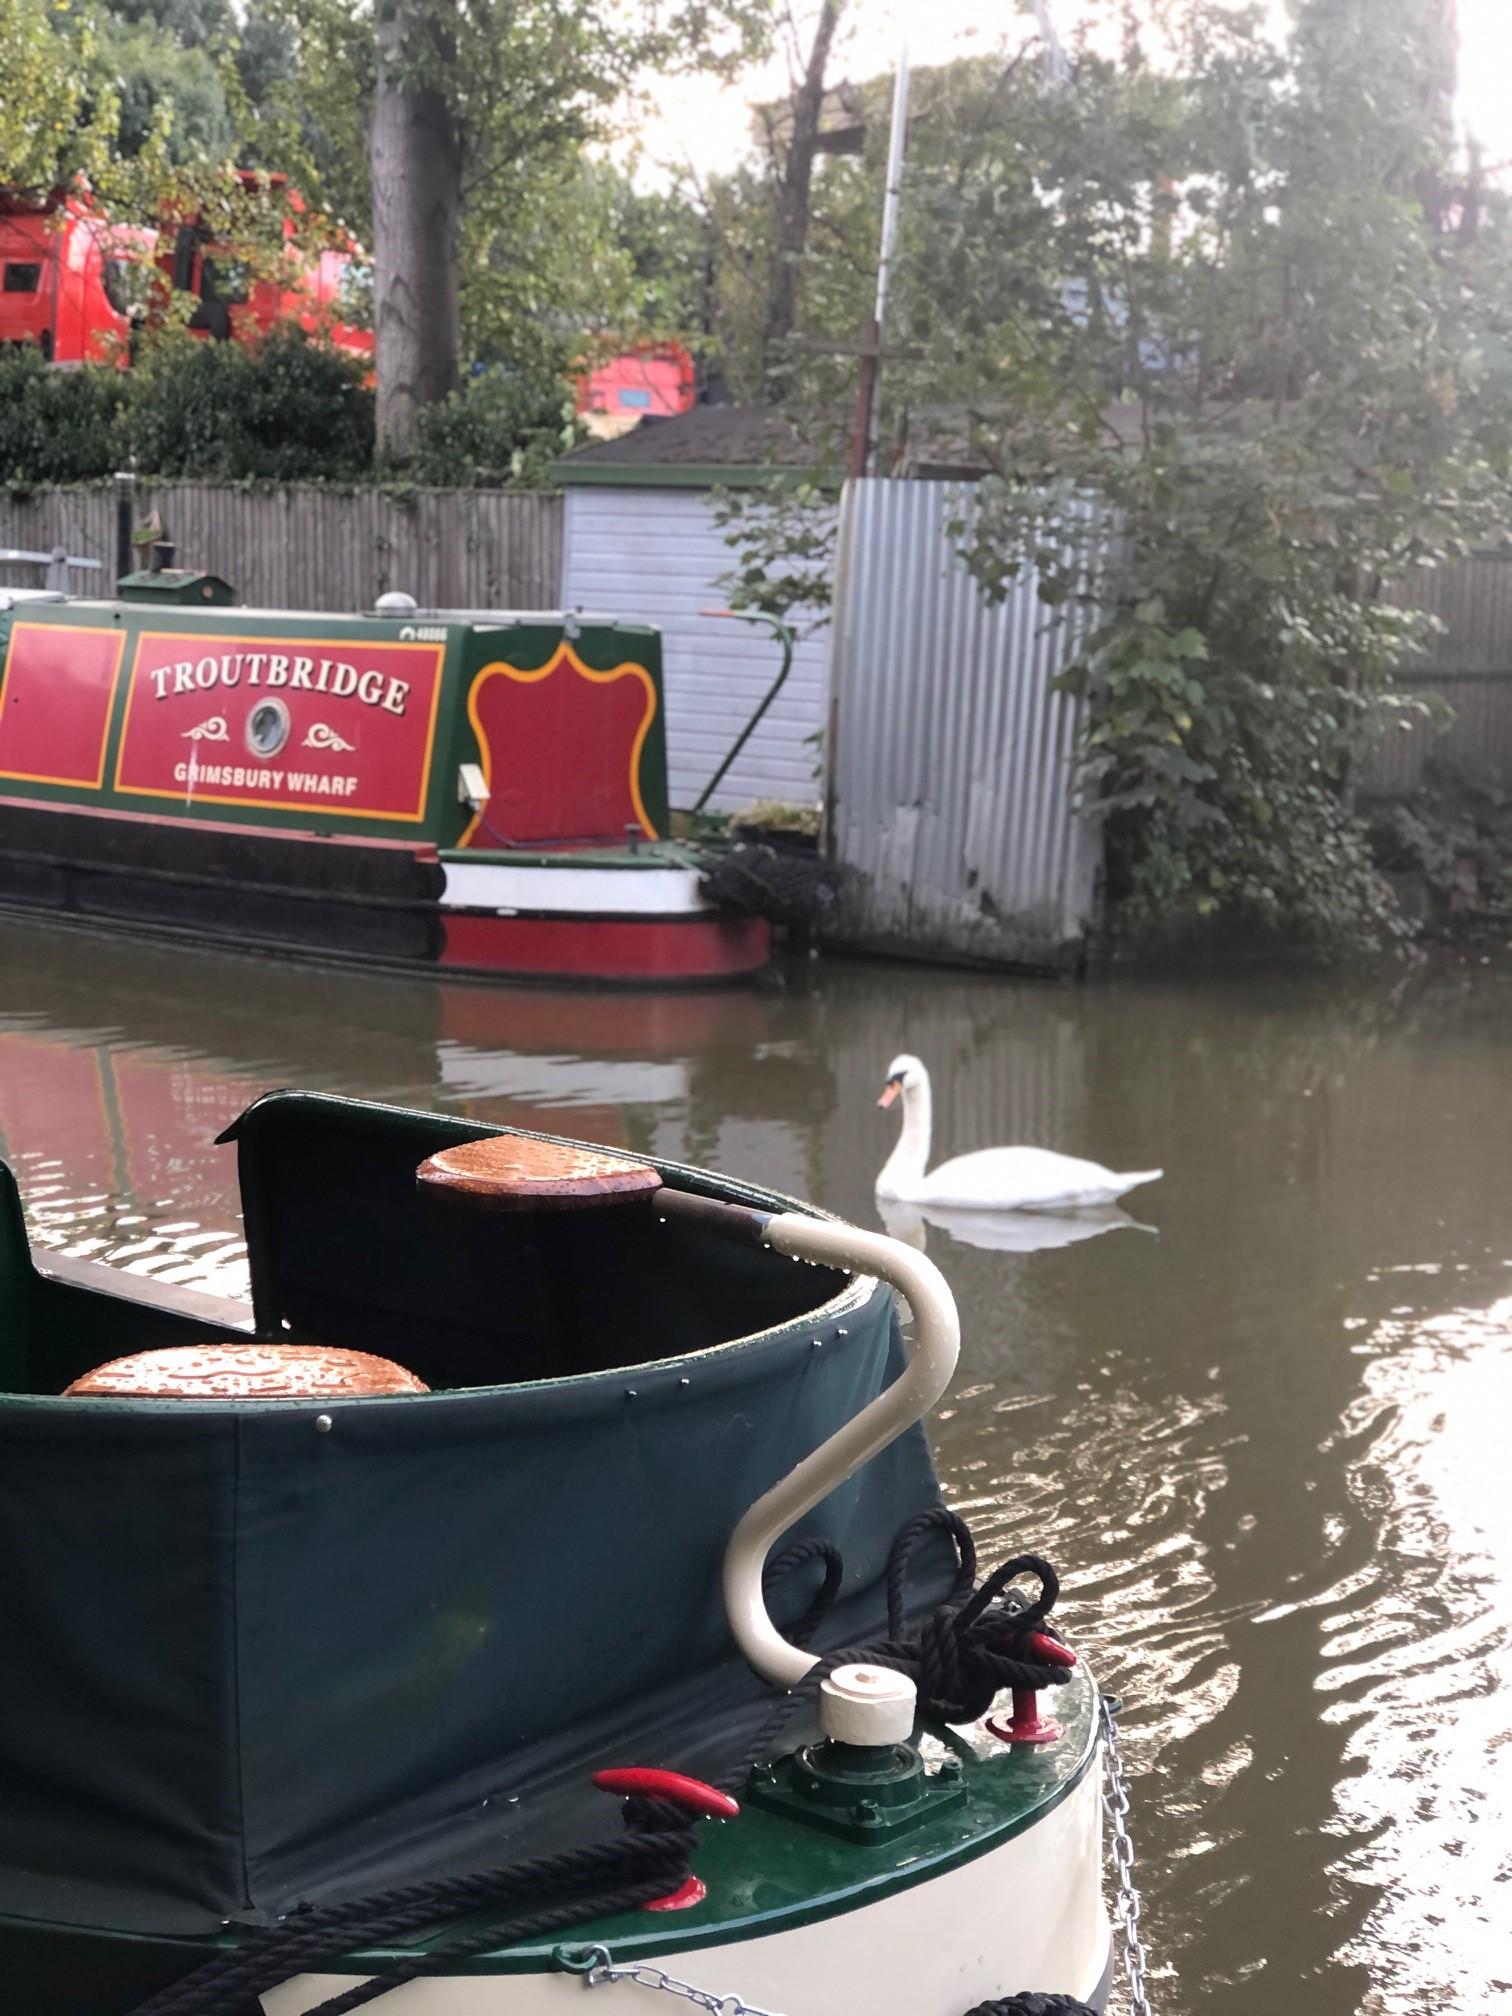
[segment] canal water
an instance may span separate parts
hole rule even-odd
[[[1073,1242],[1053,1223],[1036,1250],[1006,1227],[916,1228],[956,1290],[965,1334],[961,1372],[934,1434],[946,1486],[993,1556],[1033,1548],[1063,1568],[1062,1620],[1126,1702],[1154,1996],[1163,2016],[1350,2016],[1512,2010],[1512,1070],[1512,975],[1456,964],[1370,983],[1258,978],[1076,989],[868,964],[808,964],[771,991],[655,998],[488,991],[231,960],[0,923],[0,1142],[18,1171],[38,1244],[221,1293],[246,1290],[231,1154],[212,1138],[260,1090],[291,1083],[510,1121],[715,1165],[875,1224],[872,1185],[898,1124],[874,1104],[892,1054],[917,1051],[934,1073],[937,1155],[1019,1140],[1166,1175],[1130,1199],[1130,1219]]]

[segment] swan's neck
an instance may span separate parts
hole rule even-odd
[[[931,1140],[931,1102],[929,1086],[925,1084],[905,1089],[902,1094],[902,1125],[898,1140],[878,1179],[877,1190],[885,1196],[902,1197],[921,1182],[926,1172]]]

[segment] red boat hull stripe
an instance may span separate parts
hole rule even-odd
[[[770,926],[761,918],[688,918],[608,921],[559,918],[470,916],[444,913],[445,932],[442,962],[443,967],[528,976],[554,975],[611,980],[652,979],[687,980],[728,978],[760,970],[770,954]]]

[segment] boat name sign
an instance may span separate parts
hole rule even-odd
[[[299,806],[313,803],[337,813],[411,821],[423,819],[445,645],[432,643],[229,635],[193,640],[204,647],[188,656],[184,633],[142,632],[136,643],[113,786],[122,794],[226,805]]]

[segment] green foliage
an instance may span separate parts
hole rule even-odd
[[[287,327],[276,331],[254,350],[235,343],[200,342],[188,337],[169,338],[153,346],[131,375],[132,396],[126,411],[126,435],[138,467],[153,474],[284,481],[361,476],[371,471],[373,448],[373,398],[362,384],[362,364]]]
[[[838,482],[777,476],[759,488],[715,493],[715,520],[736,557],[736,565],[718,581],[732,608],[759,610],[790,622],[799,634],[813,634],[830,620],[838,520]]]
[[[35,486],[100,478],[133,461],[145,475],[280,481],[369,477],[373,452],[373,398],[361,383],[361,365],[291,329],[279,331],[255,350],[170,334],[146,346],[142,359],[130,373],[95,365],[68,372],[53,371],[29,347],[0,352],[0,470],[11,485]]]
[[[217,63],[204,47],[186,47],[175,41],[149,16],[129,22],[106,16],[101,19],[93,45],[92,73],[99,86],[112,85],[119,105],[119,123],[114,145],[121,157],[136,158],[161,134],[171,163],[178,164],[200,159],[224,160],[234,153],[235,141],[231,114]]]
[[[129,391],[125,375],[112,369],[90,367],[76,372],[58,372],[46,364],[38,350],[30,346],[0,347],[0,479],[14,487],[81,481],[108,473],[113,468],[112,451]]]
[[[544,387],[523,376],[496,371],[479,375],[442,404],[423,410],[418,417],[417,451],[404,470],[410,481],[446,487],[537,485],[544,483],[547,463],[579,444],[582,437],[570,400],[564,402],[560,388]]]
[[[699,252],[682,204],[638,195],[594,151],[622,131],[649,68],[665,74],[701,67],[725,71],[763,45],[770,0],[604,8],[595,0],[481,0],[469,8],[412,0],[402,11],[406,38],[394,71],[408,89],[438,92],[455,135],[462,204],[459,282],[463,363],[505,364],[559,403],[586,346],[685,333],[698,293]],[[373,10],[362,0],[266,0],[298,49],[298,84],[279,101],[300,111],[301,177],[309,193],[370,241],[372,204],[367,146],[375,79]]]
[[[89,19],[62,0],[0,0],[0,49],[3,53],[4,77],[0,89],[0,185],[42,194],[82,173],[99,180],[109,161],[118,110],[111,91],[91,88],[86,75],[93,54],[94,36]]]
[[[1493,778],[1450,763],[1430,761],[1425,767],[1422,787],[1409,798],[1383,803],[1373,808],[1370,835],[1375,859],[1385,873],[1421,873],[1440,907],[1463,911],[1489,908],[1505,913],[1512,900],[1512,796]]]

